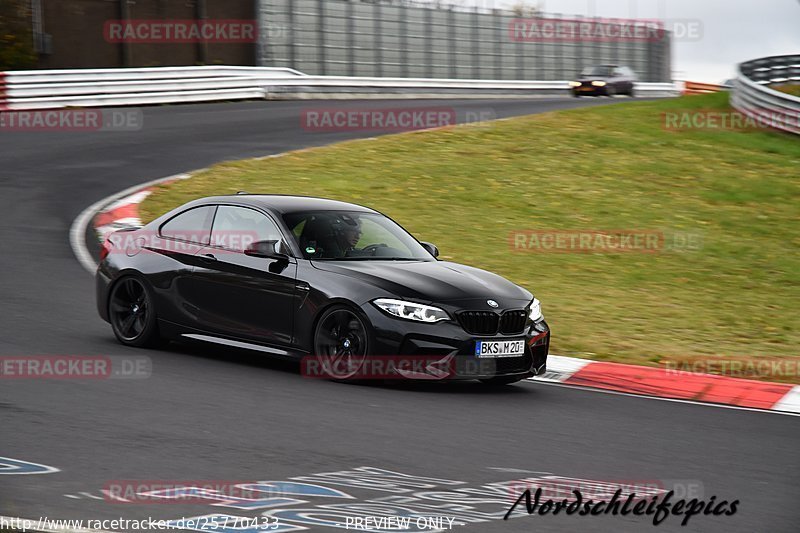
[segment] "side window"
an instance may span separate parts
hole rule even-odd
[[[164,237],[198,244],[207,245],[210,240],[211,226],[214,215],[215,206],[204,206],[191,209],[177,215],[165,223],[160,228],[160,235]]]
[[[274,222],[263,214],[253,209],[233,206],[219,206],[214,221],[210,245],[237,251],[244,251],[252,242],[274,240],[283,240],[283,236]]]

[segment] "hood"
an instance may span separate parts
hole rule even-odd
[[[531,293],[500,276],[483,270],[454,263],[438,261],[355,261],[347,262],[325,261],[314,261],[313,266],[318,269],[343,275],[361,280],[395,296],[427,303],[442,303],[483,299],[494,299],[500,301],[523,301],[526,305],[533,297]]]
[[[576,81],[583,83],[583,82],[602,81],[608,82],[610,78],[611,77],[599,76],[580,76]]]

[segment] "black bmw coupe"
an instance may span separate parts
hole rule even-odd
[[[333,378],[398,377],[402,378],[479,379],[494,386],[511,383],[545,372],[550,332],[538,302],[530,292],[490,272],[437,259],[440,251],[430,243],[420,242],[387,216],[366,207],[326,199],[290,196],[241,194],[196,200],[171,211],[143,227],[112,233],[103,244],[96,280],[98,312],[110,325],[121,344],[148,348],[168,340],[195,341],[256,350],[270,354],[347,364],[335,367]]]

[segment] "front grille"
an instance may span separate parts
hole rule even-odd
[[[521,334],[524,332],[527,316],[525,311],[510,311],[503,314],[500,319],[500,333],[507,335],[512,335]]]
[[[496,359],[496,374],[500,375],[526,371],[530,370],[533,363],[533,359],[529,352],[527,354],[521,357],[501,358]]]
[[[489,311],[466,311],[458,314],[458,318],[461,325],[467,332],[473,335],[495,335],[499,332],[505,335],[523,334],[527,317],[525,310],[519,311],[510,311],[506,312],[501,315],[495,312]]]
[[[494,335],[498,332],[499,314],[489,311],[466,311],[458,314],[459,321],[464,330],[473,335]]]

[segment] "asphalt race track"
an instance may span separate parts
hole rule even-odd
[[[101,490],[118,480],[189,480],[274,481],[370,467],[453,482],[421,484],[412,492],[472,488],[544,474],[629,485],[675,485],[702,499],[741,500],[735,516],[696,516],[683,528],[679,517],[668,517],[656,530],[792,533],[800,529],[800,418],[602,393],[528,382],[496,392],[477,384],[346,385],[300,377],[296,364],[223,349],[173,346],[161,352],[123,348],[95,312],[93,280],[75,259],[67,237],[72,220],[88,205],[129,186],[225,160],[265,155],[374,134],[370,132],[325,134],[305,132],[298,119],[303,109],[339,105],[331,102],[256,102],[248,103],[145,108],[143,130],[124,133],[49,133],[0,131],[0,302],[0,356],[75,355],[146,356],[152,361],[152,375],[148,379],[78,381],[0,379],[0,457],[52,466],[59,472],[28,475],[0,475],[0,515],[31,518],[176,518],[222,513],[253,518],[263,511],[210,505],[215,501],[166,505],[125,504],[106,501]],[[456,529],[479,532],[534,531],[646,531],[654,528],[651,517],[569,517],[562,515],[473,523]],[[527,100],[456,101],[447,103],[469,111],[492,109],[498,118],[608,102],[552,98]],[[298,495],[305,503],[275,508],[308,508],[396,497],[403,491],[352,483],[358,473],[339,474],[340,484],[319,484],[342,491],[353,498]],[[407,503],[408,507],[433,505],[442,517],[462,511],[432,497]],[[368,102],[376,107],[420,106],[420,102]],[[508,494],[500,505],[488,503],[491,512],[506,511],[514,499]],[[335,529],[305,525],[316,532]]]

